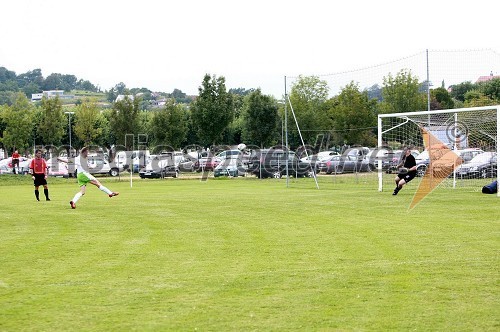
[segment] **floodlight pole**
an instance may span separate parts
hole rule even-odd
[[[285,133],[285,148],[286,158],[285,162],[286,178],[286,183],[287,189],[289,186],[289,182],[288,165],[289,159],[288,150],[288,141],[287,120],[287,101],[288,97],[287,92],[287,81],[286,76],[284,76],[285,90],[285,100],[284,98],[285,105],[284,109]]]
[[[496,117],[497,115],[496,128],[497,130],[495,143],[496,143],[497,160],[498,160],[498,156],[500,156],[500,147],[499,143],[500,133],[500,124],[499,126],[500,120],[500,106],[499,104],[496,108]],[[500,174],[497,170],[497,197],[500,197]]]
[[[71,115],[75,113],[76,112],[71,112],[67,111],[69,112],[65,112],[65,114],[68,114],[68,123],[69,141],[69,149],[68,158],[70,158],[72,151],[72,140],[71,133],[72,135],[71,124]]]
[[[429,53],[427,48],[426,50],[426,54],[427,72],[427,109],[429,111],[431,110],[430,105],[430,86],[429,69]]]

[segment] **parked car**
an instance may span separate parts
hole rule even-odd
[[[196,170],[197,172],[208,171],[212,171],[219,165],[220,161],[220,159],[213,157],[203,157],[199,159],[195,165]]]
[[[368,163],[364,162],[364,159],[356,155],[343,155],[339,156],[332,156],[322,161],[317,164],[317,173],[324,172],[327,174],[331,174],[334,173],[338,174],[350,172],[363,172],[370,171],[370,167]]]
[[[188,155],[184,155],[176,159],[176,165],[181,172],[193,172],[197,169],[196,164],[197,160],[192,157]]]
[[[12,160],[12,156],[4,159],[0,160],[0,174],[13,174]],[[28,173],[29,171],[29,167],[31,160],[30,158],[23,157],[19,157],[19,165],[18,169],[16,166],[16,173],[23,175]]]
[[[178,169],[179,172],[193,172],[197,169],[196,165],[197,159],[190,155],[184,153],[180,151],[164,151],[159,154],[163,160],[169,160],[169,165],[175,165]]]
[[[464,178],[491,178],[497,176],[497,154],[494,152],[485,152],[475,156],[467,163],[462,164],[456,169],[455,173],[457,177]]]
[[[314,154],[300,158],[301,161],[304,162],[316,163],[329,157],[335,155],[340,155],[337,152],[328,150],[329,151],[321,151],[315,154]]]
[[[69,176],[68,166],[67,162],[64,162],[57,157],[56,157],[46,160],[47,164],[47,172],[49,176],[68,178]]]
[[[245,170],[248,169],[248,166],[250,155],[249,153],[238,149],[233,149],[229,150],[225,150],[217,154],[214,158],[216,162],[220,163],[226,159],[229,158],[238,158],[241,162]]]
[[[227,158],[221,162],[215,167],[214,172],[214,177],[225,176],[233,176],[231,177],[245,176],[245,170],[242,161],[237,157],[235,158]]]
[[[87,156],[88,167],[87,171],[92,175],[101,174],[108,174],[112,176],[118,176],[122,172],[127,169],[128,169],[128,165],[123,164],[119,165],[114,162],[109,162],[106,157],[102,154],[93,154]],[[57,160],[67,164],[68,171],[70,175],[75,175],[76,173],[74,158],[79,158],[79,156],[69,158],[65,157],[57,157]]]
[[[177,178],[180,172],[178,167],[174,162],[175,158],[174,158],[173,154],[164,153],[159,155],[150,155],[146,166],[139,171],[139,175],[141,179],[148,178],[161,178],[170,177]]]
[[[384,158],[382,162],[382,169],[386,171],[386,173],[390,173],[397,172],[397,165],[401,162],[403,155],[403,150],[394,150],[392,151],[388,151],[387,154],[387,158]],[[411,154],[414,156],[418,166],[420,153],[418,150],[411,150]],[[426,156],[421,156],[424,157]]]
[[[309,162],[302,162],[293,151],[286,151],[280,148],[273,148],[269,149],[264,149],[254,150],[249,158],[248,171],[260,178],[267,178],[269,177],[280,178],[288,173],[289,176],[300,177],[308,177],[313,176],[314,170]]]
[[[121,167],[113,163],[108,162],[103,156],[97,155],[89,155],[88,158],[88,170],[90,174],[108,174],[112,176],[118,176],[120,172],[121,172],[125,169],[123,166]]]
[[[470,148],[458,150],[451,150],[447,148],[437,148],[435,149],[431,149],[432,157],[432,168],[433,176],[442,177],[447,177],[453,174],[456,168],[454,161],[459,156],[461,164],[465,164],[472,160],[477,155],[485,152],[483,150],[475,148]],[[421,177],[425,175],[430,163],[429,150],[425,150],[416,157],[417,167],[417,176]]]
[[[238,150],[224,150],[216,155],[215,158],[220,160],[221,161],[227,158],[239,157],[243,154],[242,151]]]

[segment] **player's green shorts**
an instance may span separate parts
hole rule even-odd
[[[81,186],[87,185],[87,184],[96,179],[92,176],[92,175],[84,173],[78,173],[77,175],[78,185]]]

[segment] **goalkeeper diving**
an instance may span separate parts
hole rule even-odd
[[[397,195],[399,191],[403,188],[403,186],[412,180],[416,176],[417,172],[417,167],[415,157],[411,153],[411,147],[406,147],[403,152],[403,157],[397,167],[398,173],[395,179],[396,187],[394,190],[393,195]]]

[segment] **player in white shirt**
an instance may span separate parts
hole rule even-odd
[[[70,202],[71,209],[75,209],[77,201],[85,194],[87,184],[92,184],[98,187],[102,191],[107,194],[110,198],[119,195],[119,193],[110,191],[107,187],[103,186],[95,177],[88,172],[88,164],[87,160],[88,152],[88,147],[83,147],[80,152],[79,156],[75,157],[75,165],[77,169],[77,178],[80,190],[74,197]]]

